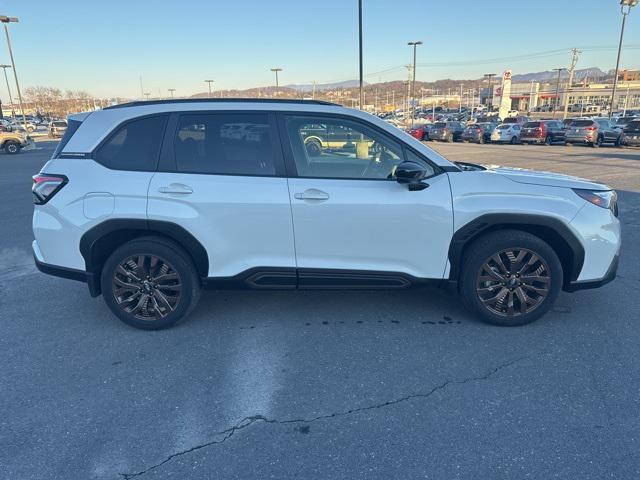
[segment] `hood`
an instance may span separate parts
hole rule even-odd
[[[577,177],[550,172],[530,170],[526,169],[511,167],[504,167],[493,165],[484,166],[487,170],[504,176],[515,182],[519,183],[557,187],[586,189],[595,190],[611,190],[611,188],[604,184],[595,182]]]

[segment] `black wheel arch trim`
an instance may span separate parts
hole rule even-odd
[[[199,276],[203,279],[207,277],[209,266],[209,259],[206,250],[198,240],[184,228],[174,223],[156,220],[136,219],[109,219],[93,227],[83,234],[80,240],[80,252],[85,261],[87,278],[96,286],[99,295],[100,276],[103,263],[113,250],[127,241],[143,236],[159,234],[176,242],[191,256]],[[96,292],[92,291],[92,295]]]
[[[569,275],[565,275],[563,288],[566,290],[570,284],[576,281],[582,269],[585,254],[583,245],[567,225],[558,219],[542,215],[526,214],[495,213],[497,214],[486,214],[476,218],[458,229],[454,234],[451,241],[448,254],[450,265],[449,281],[454,283],[458,282],[463,255],[466,246],[481,235],[495,230],[512,228],[527,231],[535,235],[537,230],[543,229],[551,231],[561,239],[569,250],[570,257],[568,264],[566,258],[560,258],[564,268],[568,267]],[[558,245],[549,245],[556,250]]]

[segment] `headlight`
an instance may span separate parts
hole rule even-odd
[[[617,194],[614,190],[598,191],[583,189],[572,189],[576,194],[585,200],[595,205],[606,209],[610,209],[617,217]]]

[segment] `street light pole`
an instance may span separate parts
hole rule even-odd
[[[556,88],[554,104],[553,114],[552,118],[555,119],[557,108],[558,110],[559,100],[559,91],[560,77],[561,73],[564,68],[556,68],[553,70],[557,71],[557,77]]]
[[[621,7],[620,7],[622,15],[622,21],[616,64],[613,88],[610,103],[609,114],[609,118],[611,118],[617,86],[618,81],[619,67],[622,46],[626,19],[627,15],[630,13],[631,7],[638,5],[638,0],[621,0],[620,3]]]
[[[413,105],[415,102],[415,91],[416,69],[416,50],[418,45],[422,45],[424,43],[421,41],[413,41],[406,44],[413,47],[413,63],[412,80],[410,96],[411,98],[411,104],[412,108],[410,109],[411,115],[411,123],[413,124],[415,109]]]
[[[279,86],[279,82],[278,73],[284,69],[277,67],[274,68],[271,68],[270,70],[275,73],[276,92],[276,97],[277,95]]]
[[[4,65],[0,65],[0,68],[2,68],[4,72],[4,75],[8,92],[9,100],[13,117],[15,117],[15,111],[13,107],[13,98],[11,92],[10,86],[8,81],[8,77],[6,71],[7,68],[11,68],[11,65],[10,65],[2,64]]]
[[[8,29],[8,23],[16,23],[20,20],[16,17],[0,16],[0,22],[3,22],[9,52],[17,90],[20,107],[22,113],[23,121],[23,125],[26,132],[27,130],[26,121],[26,117],[25,113],[17,74],[16,69],[9,32]]]
[[[359,107],[361,111],[364,106],[363,83],[363,39],[362,16],[362,0],[358,0],[358,11],[359,33]]]
[[[215,82],[213,81],[215,80],[205,80],[205,81],[208,85],[208,97],[211,98],[212,96],[212,92],[211,83]]]
[[[174,96],[174,93],[176,89],[174,88],[169,88],[168,91],[170,92],[170,96],[173,100]]]
[[[496,74],[490,73],[492,74],[484,74],[484,78],[488,79],[489,81],[489,86],[488,86],[490,98],[489,96],[489,113],[491,113],[493,108],[493,100],[492,83],[492,79]]]

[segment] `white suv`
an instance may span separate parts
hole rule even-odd
[[[615,278],[620,241],[615,192],[605,185],[555,174],[449,162],[419,141],[370,114],[319,101],[228,100],[139,101],[70,117],[65,135],[50,160],[34,178],[33,248],[36,264],[43,272],[87,282],[92,296],[103,295],[108,306],[123,321],[138,328],[153,329],[171,326],[195,307],[201,288],[309,289],[396,288],[434,284],[458,289],[469,309],[495,325],[521,325],[537,319],[549,309],[561,289],[568,291],[599,286]]]

